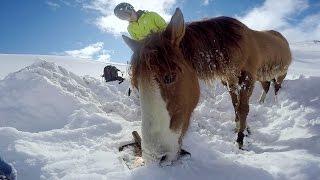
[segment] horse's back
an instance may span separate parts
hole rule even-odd
[[[278,32],[273,30],[263,31],[253,31],[252,29],[253,42],[255,46],[255,50],[256,56],[255,56],[260,63],[259,64],[257,75],[258,80],[264,81],[268,81],[278,76],[282,75],[286,73],[291,62],[291,54],[288,42],[282,34]]]
[[[253,32],[252,34],[255,41],[255,45],[257,46],[259,53],[263,54],[263,55],[267,54],[277,56],[286,59],[290,59],[291,55],[289,45],[287,41],[284,36],[280,33],[276,31],[272,30],[267,30],[269,31],[251,31]]]
[[[266,30],[268,31],[264,31],[278,37],[282,39],[286,42],[287,42],[287,41],[283,35],[277,31],[273,30]]]

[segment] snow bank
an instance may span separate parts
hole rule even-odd
[[[126,121],[120,115],[127,111],[121,107],[131,108],[133,106],[138,107],[134,101],[126,96],[128,86],[127,82],[120,85],[112,83],[107,86],[99,80],[88,77],[80,77],[53,63],[41,61],[9,75],[0,82],[0,155],[9,162],[13,162],[18,171],[18,176],[24,179],[76,179],[89,177],[103,177],[101,173],[106,174],[120,171],[124,168],[115,154],[124,137],[126,142],[130,133],[130,129],[138,125],[138,123]],[[138,110],[130,110],[126,117],[130,117],[130,112],[138,114]],[[110,104],[116,102],[115,108],[105,108]],[[108,110],[106,114],[104,108]]]
[[[89,60],[78,58],[67,56],[48,55],[14,54],[0,54],[1,69],[0,74],[0,80],[9,74],[9,73],[17,71],[36,62],[46,61],[55,63],[66,68],[70,71],[82,76],[86,75],[90,75],[92,77],[99,78],[103,73],[103,68],[107,65],[112,64],[110,65],[115,65],[123,72],[125,72],[127,68],[127,64],[112,62],[104,62],[93,60]]]
[[[152,165],[135,169],[131,171],[126,168],[121,159],[132,156],[129,150],[119,153],[117,148],[131,140],[131,131],[140,129],[140,118],[139,99],[135,96],[128,97],[126,92],[130,84],[126,81],[120,85],[115,82],[107,84],[98,79],[87,76],[80,77],[53,63],[41,61],[9,75],[0,81],[0,155],[7,161],[13,164],[18,172],[18,178],[27,180],[46,179],[162,179],[249,179],[255,180],[278,179],[294,179],[298,180],[309,179],[319,179],[320,161],[320,80],[320,76],[294,78],[294,65],[290,70],[289,77],[293,80],[286,80],[276,103],[271,90],[266,99],[266,103],[262,105],[257,103],[261,88],[257,85],[251,100],[248,122],[252,131],[252,135],[246,139],[245,145],[249,151],[238,151],[235,141],[236,136],[233,131],[234,125],[234,112],[230,98],[224,87],[217,83],[215,92],[211,87],[201,83],[202,92],[200,101],[193,115],[188,134],[185,138],[183,148],[191,152],[192,158],[177,161],[173,166],[163,167]]]

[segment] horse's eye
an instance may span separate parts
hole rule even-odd
[[[160,83],[159,79],[156,77],[154,77],[154,80],[159,83]]]
[[[170,84],[174,82],[176,78],[176,75],[174,74],[167,74],[169,75],[165,75],[163,78],[163,82],[166,84]]]

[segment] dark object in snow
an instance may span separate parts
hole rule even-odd
[[[16,180],[16,171],[13,167],[13,166],[7,163],[2,159],[0,157],[0,180]]]
[[[120,85],[124,80],[124,78],[119,76],[118,73],[118,71],[121,71],[114,66],[110,65],[109,65],[105,67],[104,70],[104,74],[101,76],[104,77],[106,82],[116,81],[120,81],[119,82]]]
[[[137,131],[133,131],[132,134],[136,143],[140,146],[141,146],[141,138],[139,134],[138,135]]]
[[[138,135],[137,131],[133,131],[132,133],[133,139],[134,137],[134,142],[132,143],[128,143],[130,144],[123,145],[119,147],[119,151],[123,151],[124,148],[130,146],[134,146],[134,148],[135,156],[140,157],[142,156],[141,145],[141,138],[139,134]]]
[[[129,88],[128,91],[128,96],[132,95],[131,94],[131,88]]]
[[[191,156],[191,153],[183,149],[181,149],[180,154],[181,157],[184,156],[188,155]]]

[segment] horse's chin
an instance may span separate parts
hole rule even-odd
[[[142,157],[145,163],[147,164],[160,163],[162,156],[163,155],[158,154],[160,155],[145,153],[146,152],[142,152]]]

